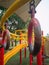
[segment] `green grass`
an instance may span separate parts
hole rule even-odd
[[[6,65],[12,65],[10,64],[15,65],[20,65],[20,58],[19,60],[20,56],[19,57],[20,53],[18,53],[12,57],[7,63]],[[23,65],[28,64],[29,60],[29,53],[27,49],[27,55],[25,59],[24,56],[24,48],[22,51],[22,65],[25,64]]]
[[[18,53],[12,57],[6,64],[7,65],[20,65],[20,59],[19,60],[20,56],[19,57],[20,53]],[[22,64],[21,65],[29,65],[29,52],[27,48],[27,54],[25,59],[24,56],[24,48],[22,51]],[[46,59],[45,61],[45,65],[49,65],[49,59]],[[33,65],[37,65],[36,58],[35,56],[33,63]]]
[[[49,58],[48,58],[46,59],[45,60],[45,65],[49,65]]]

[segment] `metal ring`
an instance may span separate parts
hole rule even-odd
[[[41,46],[41,28],[39,23],[37,19],[35,18],[31,19],[31,22],[29,23],[28,30],[28,42],[30,53],[34,56],[36,56],[40,50]],[[34,40],[35,38],[34,43],[34,47],[32,44],[32,31],[34,27],[34,33],[35,35]]]

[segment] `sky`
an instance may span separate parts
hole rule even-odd
[[[45,37],[48,33],[49,35],[49,0],[41,0],[41,1],[36,8],[37,14],[36,12],[35,16],[39,21],[41,26],[41,30],[43,30],[44,34]]]

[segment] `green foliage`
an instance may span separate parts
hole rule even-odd
[[[25,29],[28,28],[28,25],[30,21],[30,19],[29,17],[25,23],[20,17],[16,15],[16,13],[12,14],[8,19],[9,20],[7,20],[9,25],[8,28],[10,31],[11,32],[13,32],[14,34],[15,30],[21,29]],[[6,11],[7,9],[1,6],[0,5],[0,10],[2,10],[2,12],[0,14],[0,19],[1,19],[3,15]]]
[[[18,29],[24,29],[26,24],[23,20],[14,13],[14,14],[9,17],[8,20],[9,25],[8,28],[11,32],[13,32]],[[2,10],[2,11],[0,15],[0,20],[7,9],[1,6],[0,5],[0,10]],[[11,24],[10,25],[10,23],[11,23]]]
[[[0,21],[3,15],[6,10],[6,8],[5,8],[1,6],[0,7]]]
[[[24,29],[25,28],[25,24],[26,24],[23,20],[14,13],[9,19],[9,20],[14,19],[15,19],[15,23],[14,20],[12,26],[13,24],[16,28],[17,26],[17,29]],[[18,22],[18,24],[14,24],[17,22]]]
[[[31,19],[30,17],[29,17],[26,22],[26,23],[25,27],[28,28],[29,23]]]

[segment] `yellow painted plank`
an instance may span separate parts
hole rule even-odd
[[[14,47],[11,51],[7,52],[4,56],[4,65],[5,65],[10,58],[20,51],[20,49],[24,48],[28,46],[28,44],[19,44],[18,46]]]

